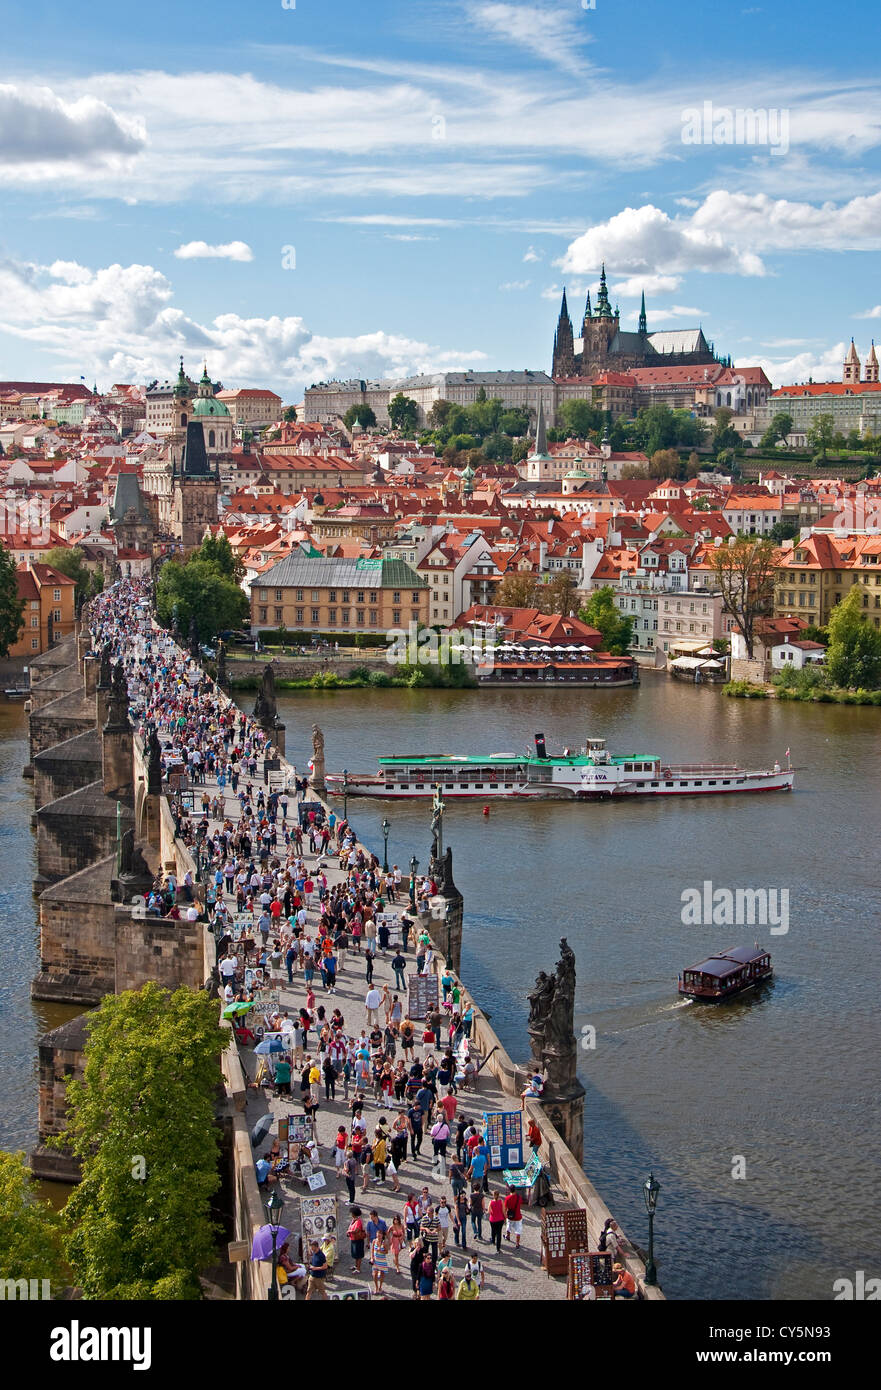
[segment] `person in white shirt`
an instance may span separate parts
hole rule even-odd
[[[381,1000],[381,995],[379,989],[374,986],[367,991],[365,998],[365,1006],[367,1010],[367,1021],[369,1026],[375,1025],[378,1021],[378,1011]]]

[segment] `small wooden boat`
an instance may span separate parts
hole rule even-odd
[[[745,992],[771,977],[773,973],[770,954],[757,944],[753,947],[743,947],[728,949],[686,969],[679,976],[678,992],[690,998],[705,1002],[720,1002]]]

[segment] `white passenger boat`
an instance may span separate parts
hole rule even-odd
[[[589,738],[584,748],[575,753],[566,748],[561,755],[547,753],[544,735],[535,735],[535,752],[476,755],[427,754],[380,757],[378,774],[329,774],[326,779],[328,791],[335,795],[368,796],[390,799],[433,796],[437,788],[444,797],[510,798],[514,797],[595,800],[641,796],[697,795],[792,790],[795,772],[792,766],[750,769],[731,764],[666,765],[657,755],[648,753],[610,754],[603,738]]]

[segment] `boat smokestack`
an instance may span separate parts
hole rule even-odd
[[[546,742],[545,737],[543,733],[537,733],[534,737],[536,753],[537,758],[542,759],[547,759]]]

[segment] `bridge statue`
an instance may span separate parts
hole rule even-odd
[[[312,738],[313,750],[311,783],[314,790],[321,793],[325,792],[325,744],[323,732],[317,724],[312,725]]]

